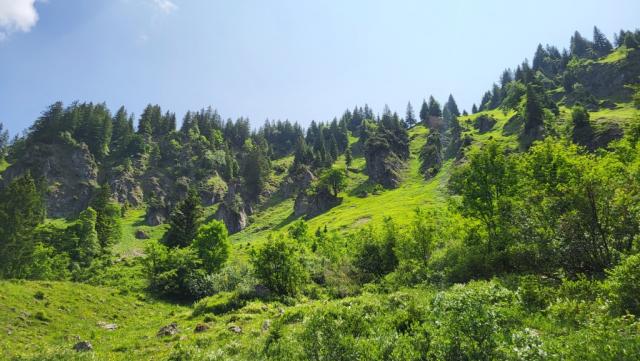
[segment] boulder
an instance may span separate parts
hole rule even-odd
[[[85,352],[92,351],[93,349],[92,344],[88,341],[79,341],[81,342],[77,342],[73,347],[73,349],[77,352]]]
[[[230,331],[237,334],[241,334],[242,333],[242,329],[241,327],[236,325],[233,325],[228,328],[229,332]]]
[[[174,322],[166,326],[161,327],[157,333],[157,337],[161,337],[172,336],[178,333],[179,331],[177,323]]]
[[[227,228],[230,234],[236,233],[241,231],[248,226],[248,218],[246,212],[241,208],[236,208],[227,204],[228,203],[222,203],[219,207],[214,217],[219,220],[223,222]]]
[[[108,323],[103,321],[100,321],[97,323],[98,327],[99,327],[109,331],[113,331],[117,329],[117,325],[114,323]]]
[[[141,230],[137,230],[135,233],[135,238],[138,239],[149,239],[150,237],[145,231]]]
[[[210,327],[206,324],[197,324],[194,330],[195,333],[201,333],[206,331],[209,330]]]

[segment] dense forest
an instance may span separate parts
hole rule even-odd
[[[138,117],[123,107],[111,110],[103,103],[52,103],[26,132],[11,139],[0,123],[0,289],[1,355],[16,360],[98,359],[247,360],[637,360],[640,353],[640,168],[640,31],[620,31],[612,42],[595,26],[591,41],[575,31],[568,50],[539,44],[532,59],[505,71],[471,110],[460,110],[453,94],[441,103],[432,96],[398,114],[385,106],[379,114],[367,105],[350,107],[339,117],[305,126],[286,120],[268,120],[254,129],[247,118],[225,119],[212,107],[188,112],[181,118],[157,105],[148,105]]]

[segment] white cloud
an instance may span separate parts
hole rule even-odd
[[[159,9],[168,14],[178,9],[178,6],[170,0],[153,0],[154,3]]]
[[[0,41],[6,38],[10,34],[17,31],[24,32],[28,32],[38,22],[38,14],[34,5],[37,0],[0,0]]]

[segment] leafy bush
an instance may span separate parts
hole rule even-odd
[[[203,268],[209,272],[214,272],[222,268],[223,264],[228,260],[231,245],[228,239],[228,234],[225,224],[216,220],[212,220],[211,222],[199,228],[195,238],[193,241],[192,246],[197,252],[202,262]]]
[[[146,249],[145,269],[151,290],[159,294],[172,298],[190,300],[202,295],[199,288],[195,289],[190,288],[199,281],[198,278],[203,277],[202,273],[198,271],[202,263],[192,248],[168,248],[156,242],[149,244]]]
[[[636,254],[628,257],[620,264],[609,273],[609,279],[607,283],[611,298],[613,302],[612,307],[615,313],[619,314],[623,314],[628,312],[640,317],[640,254]]]
[[[272,238],[259,250],[252,255],[251,260],[255,274],[259,281],[270,290],[280,295],[295,296],[308,279],[308,272],[304,265],[302,252],[296,244],[291,240],[285,237],[276,239]]]
[[[226,313],[240,308],[244,306],[246,302],[238,292],[222,292],[212,296],[202,299],[195,304],[194,308],[193,315],[196,316],[208,313],[212,313],[218,315]]]

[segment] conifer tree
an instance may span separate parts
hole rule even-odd
[[[108,184],[103,184],[98,191],[91,204],[91,206],[96,212],[96,223],[95,227],[101,247],[105,250],[118,241],[122,234],[121,227],[121,209],[119,205],[111,199],[111,191]]]
[[[13,180],[4,188],[0,190],[0,277],[9,278],[19,278],[24,276],[25,268],[29,263],[35,244],[33,233],[38,224],[44,220],[45,210],[42,195],[38,190],[35,181],[31,175],[29,173]]]
[[[100,243],[96,229],[96,224],[97,212],[92,208],[90,207],[80,213],[76,226],[77,232],[77,244],[75,248],[75,259],[82,267],[86,267],[90,266],[92,262],[101,252]]]
[[[200,198],[197,192],[194,188],[190,188],[186,198],[177,204],[170,217],[169,222],[170,227],[164,237],[163,242],[170,247],[186,247],[190,245],[195,237],[202,221],[203,212],[200,202]]]
[[[526,101],[524,105],[524,113],[525,131],[529,131],[543,126],[544,122],[544,112],[541,103],[537,94],[532,85],[528,83],[526,91]]]
[[[593,49],[596,54],[600,57],[605,55],[612,51],[613,47],[605,35],[594,25],[593,34]]]
[[[7,148],[9,144],[9,135],[7,130],[3,129],[4,125],[0,121],[0,161],[4,160],[6,156],[7,150]]]
[[[345,163],[347,167],[347,168],[351,166],[352,162],[352,155],[351,148],[352,147],[348,146],[345,152]]]
[[[460,116],[460,114],[459,109],[455,100],[452,94],[450,94],[446,103],[445,104],[444,108],[448,109],[451,115],[455,116],[456,117]]]
[[[532,68],[534,71],[541,70],[542,67],[545,61],[545,59],[548,55],[546,51],[541,44],[539,44],[535,53],[534,56],[532,64]]]
[[[246,155],[242,169],[242,175],[248,200],[256,201],[261,192],[264,190],[271,168],[270,160],[267,156],[267,151],[268,147],[265,139],[260,137],[252,141],[248,139],[245,148]],[[323,161],[330,157],[324,145],[324,140],[321,140],[322,148],[322,159]]]
[[[419,116],[422,123],[426,126],[428,125],[429,109],[427,102],[423,98],[423,102],[420,111]]]
[[[471,114],[476,114],[478,112],[478,108],[476,104],[475,103],[472,105]]]
[[[581,58],[585,58],[590,56],[591,49],[591,45],[588,40],[584,39],[577,30],[572,37],[570,43],[570,47],[571,55],[577,57]]]
[[[405,121],[408,127],[408,128],[412,128],[416,123],[418,121],[416,121],[413,108],[410,102],[408,102],[406,112]]]
[[[442,117],[442,112],[440,104],[435,99],[432,95],[429,98],[429,106],[428,104],[429,110],[429,116],[436,117]]]

